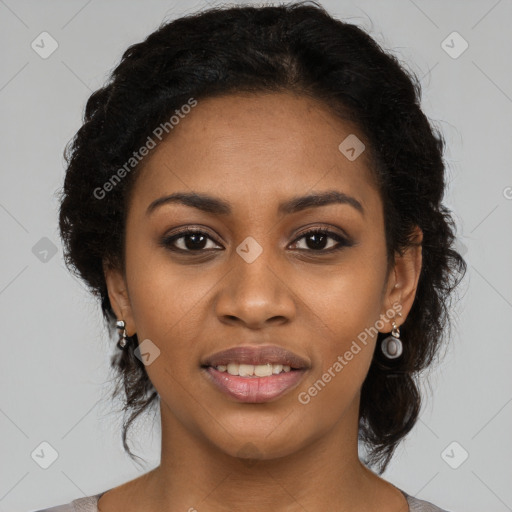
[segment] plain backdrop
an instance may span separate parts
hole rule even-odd
[[[134,451],[148,461],[144,470],[134,464],[122,451],[119,406],[109,402],[109,359],[113,348],[102,322],[99,307],[82,284],[68,273],[64,265],[57,227],[57,192],[64,177],[63,148],[80,126],[84,105],[91,92],[101,86],[128,46],[143,39],[164,21],[209,6],[205,1],[193,2],[97,0],[63,1],[0,0],[0,40],[3,61],[0,68],[1,146],[0,226],[1,232],[0,315],[2,356],[0,360],[0,511],[19,512],[66,503],[78,497],[99,493],[150,470],[159,462],[160,439],[159,416],[139,422],[130,437]],[[510,369],[512,349],[510,322],[512,315],[512,77],[510,56],[512,48],[512,4],[510,0],[449,1],[443,0],[351,1],[335,0],[321,3],[332,14],[362,27],[421,78],[423,111],[442,132],[447,142],[448,187],[445,204],[453,210],[458,230],[457,246],[468,262],[468,272],[452,312],[454,330],[445,356],[423,385],[425,401],[420,421],[399,448],[384,477],[411,494],[454,512],[503,512],[512,510],[512,379]]]

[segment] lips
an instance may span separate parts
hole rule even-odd
[[[261,346],[257,347],[251,346],[241,346],[228,349],[214,354],[206,358],[200,365],[206,367],[226,366],[231,363],[254,365],[264,365],[268,364],[289,366],[293,369],[306,369],[310,366],[307,360],[298,355],[279,346],[271,345],[273,346]]]
[[[238,402],[255,403],[261,403],[275,400],[298,386],[310,365],[307,360],[296,354],[281,347],[275,346],[262,346],[258,347],[242,346],[218,352],[206,358],[201,365],[208,380],[220,391],[226,396]],[[267,371],[257,372],[265,366],[267,367]],[[273,368],[273,373],[269,374],[268,367]],[[258,377],[258,373],[266,375]]]

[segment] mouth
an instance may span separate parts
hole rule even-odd
[[[254,403],[261,403],[275,400],[298,386],[310,365],[305,359],[280,347],[274,346],[267,346],[257,347],[245,346],[232,348],[215,354],[204,360],[201,366],[204,374],[217,390],[237,402]]]

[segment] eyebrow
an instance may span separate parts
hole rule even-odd
[[[320,207],[332,204],[346,204],[351,206],[364,216],[365,211],[360,201],[353,197],[342,192],[334,190],[329,190],[323,192],[294,197],[279,204],[278,209],[278,214],[292,214],[309,208]],[[146,215],[150,215],[158,208],[166,204],[175,203],[198,209],[207,213],[224,216],[228,216],[232,213],[232,209],[229,203],[219,198],[196,192],[188,193],[179,192],[161,197],[153,201],[148,207],[146,211]]]

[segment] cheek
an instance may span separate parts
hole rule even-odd
[[[164,345],[184,337],[176,335],[179,331],[199,320],[197,316],[201,308],[201,301],[206,298],[215,281],[213,274],[197,265],[189,265],[172,263],[170,255],[153,241],[147,240],[142,237],[127,242],[127,253],[126,268],[131,306],[137,331],[147,338],[154,339],[156,343]]]
[[[375,324],[381,312],[382,302],[382,290],[384,278],[384,266],[374,260],[368,261],[359,253],[347,260],[343,265],[333,269],[320,280],[312,278],[304,281],[302,295],[309,308],[313,311],[320,320],[319,325],[323,330],[321,336],[329,340],[334,350],[341,350],[367,328]]]
[[[315,364],[309,377],[297,392],[297,401],[303,409],[305,421],[309,422],[312,418],[321,419],[327,426],[337,422],[352,406],[354,415],[357,408],[359,393],[368,372],[373,356],[377,334],[375,320],[378,316],[378,311],[371,294],[365,296],[365,301],[361,296],[346,303],[344,309],[335,308],[329,321],[330,338],[323,336],[314,351]],[[315,427],[311,422],[310,427]]]
[[[369,369],[375,347],[378,331],[382,326],[379,321],[381,312],[381,293],[383,281],[383,266],[374,260],[370,262],[362,257],[356,257],[353,261],[331,273],[328,280],[323,281],[320,286],[312,281],[303,289],[310,290],[306,297],[315,313],[316,333],[316,340],[311,349],[311,356],[316,364],[310,377],[301,390],[304,395],[298,397],[300,403],[315,410],[315,414],[334,417],[346,408],[357,395],[363,383]],[[326,406],[334,403],[334,407]]]

